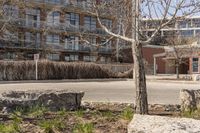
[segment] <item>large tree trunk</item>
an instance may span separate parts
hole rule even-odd
[[[148,114],[148,108],[147,91],[146,84],[145,69],[143,59],[142,49],[142,45],[133,43],[132,46],[134,62],[134,77],[135,81],[136,95],[136,102],[135,100],[136,108],[135,113],[140,114]]]

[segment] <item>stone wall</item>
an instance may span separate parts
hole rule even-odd
[[[184,111],[190,111],[198,109],[200,109],[200,90],[188,90],[184,89],[186,90],[181,90],[180,94],[181,110]]]
[[[53,111],[57,111],[61,109],[72,110],[76,110],[80,107],[82,98],[84,95],[84,93],[82,92],[77,92],[57,91],[44,91],[40,92],[36,91],[14,91],[10,92],[6,92],[1,95],[0,100],[0,108],[1,110],[6,108],[7,111],[13,110],[17,108],[27,108],[37,106],[41,106],[46,108],[49,110]]]

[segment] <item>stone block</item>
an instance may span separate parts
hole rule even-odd
[[[200,109],[200,90],[189,90],[183,89],[185,90],[181,90],[180,94],[181,110],[182,111],[190,111],[198,109]]]
[[[77,92],[59,91],[55,91],[51,90],[49,91],[16,91],[6,92],[1,95],[0,100],[0,108],[3,109],[7,108],[7,110],[12,110],[18,108],[26,108],[36,106],[40,106],[45,107],[52,111],[57,111],[61,109],[72,110],[76,110],[79,108],[80,108],[82,98],[84,95],[84,93],[82,92]]]
[[[198,120],[191,119],[185,118],[175,118],[159,116],[140,115],[135,114],[133,119],[131,123],[128,126],[128,133],[199,133],[200,131],[200,121]]]

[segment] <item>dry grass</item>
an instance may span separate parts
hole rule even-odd
[[[57,62],[43,61],[39,61],[38,64],[38,76],[39,80],[64,79],[94,79],[99,78],[97,79],[106,78],[116,78],[116,74],[109,70],[99,65],[92,63],[73,63]],[[35,78],[35,62],[33,61],[4,61],[0,62],[0,81],[5,80],[5,81],[20,80],[34,80]]]

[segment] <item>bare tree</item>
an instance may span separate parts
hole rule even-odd
[[[188,64],[188,61],[185,59],[191,57],[194,52],[195,51],[196,51],[195,45],[194,45],[197,40],[197,39],[193,37],[187,38],[180,37],[176,36],[171,36],[173,37],[166,38],[166,45],[170,48],[168,49],[170,50],[166,51],[166,55],[168,58],[172,58],[174,61],[175,62],[169,65],[174,66],[175,66],[176,70],[177,79],[181,78],[180,77],[180,65],[183,64]]]
[[[199,3],[196,1],[179,0],[175,1],[171,0],[143,0],[145,1],[137,0],[125,0],[123,1],[113,1],[109,3],[94,4],[95,14],[100,25],[108,34],[112,36],[126,41],[132,43],[132,51],[134,62],[134,75],[136,91],[136,113],[143,114],[148,114],[148,105],[147,94],[146,81],[142,50],[143,45],[149,45],[159,33],[161,29],[166,27],[177,20],[187,17],[197,12]],[[122,28],[122,32],[117,32],[117,30],[110,30],[105,26],[101,22],[100,16],[105,14],[101,12],[105,7],[106,5],[110,9],[110,13],[115,17],[116,24],[121,26],[117,26]],[[149,22],[151,22],[151,25],[154,26],[151,30],[151,34],[146,34],[146,31],[148,27]],[[131,31],[131,36],[130,34]]]

